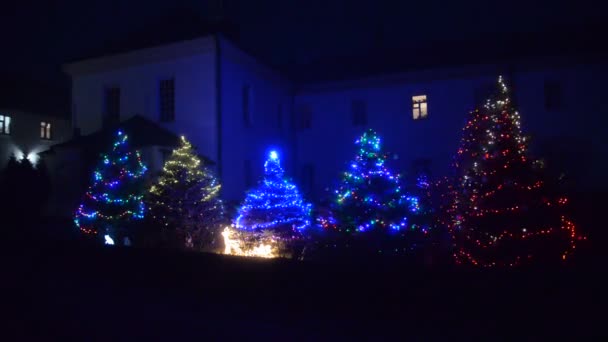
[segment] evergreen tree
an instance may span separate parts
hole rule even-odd
[[[369,129],[355,142],[359,149],[355,160],[351,162],[349,170],[344,173],[339,188],[335,191],[336,197],[334,211],[338,218],[340,229],[348,233],[375,230],[384,231],[388,229],[395,231],[407,230],[408,226],[407,216],[408,212],[415,212],[419,209],[417,198],[407,195],[401,185],[400,176],[389,171],[386,165],[387,155],[382,153],[380,138],[374,131]]]
[[[139,151],[132,151],[127,144],[127,136],[120,130],[117,135],[117,140],[108,154],[102,154],[97,168],[94,172],[92,183],[84,196],[82,204],[77,208],[74,221],[82,232],[88,234],[96,234],[108,243],[112,240],[121,243],[128,237],[133,235],[134,222],[141,220],[144,216],[143,189],[143,177],[148,168],[142,163]]]
[[[264,178],[257,187],[248,193],[242,205],[239,209],[234,223],[237,229],[250,232],[254,235],[263,234],[273,234],[281,240],[290,240],[300,238],[304,229],[308,228],[311,224],[311,205],[305,203],[296,186],[285,178],[277,151],[271,151],[264,165],[265,172]]]
[[[519,115],[512,105],[507,87],[501,76],[498,81],[498,90],[482,107],[471,112],[470,119],[464,128],[462,141],[455,158],[456,180],[452,189],[452,204],[449,208],[449,227],[455,243],[454,257],[457,263],[468,263],[485,267],[518,265],[530,259],[566,259],[572,252],[579,237],[576,233],[574,224],[564,213],[565,197],[555,195],[542,171],[527,152],[527,140],[521,132]]]
[[[150,208],[150,217],[156,222],[162,225],[163,235],[174,236],[178,246],[198,249],[210,247],[219,234],[217,234],[224,217],[223,204],[219,197],[219,193],[221,185],[210,169],[204,166],[189,141],[182,137],[180,147],[173,151],[172,155],[166,162],[157,182],[150,189],[147,200]]]

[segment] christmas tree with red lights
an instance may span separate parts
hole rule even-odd
[[[519,115],[512,105],[508,89],[502,77],[498,77],[498,90],[479,108],[473,111],[463,131],[463,136],[454,163],[457,173],[453,186],[448,225],[454,241],[454,257],[458,264],[471,264],[484,267],[501,266],[513,266],[535,260],[539,261],[566,260],[574,251],[577,240],[584,239],[577,234],[575,225],[564,212],[567,198],[557,195],[545,176],[539,164],[528,155],[526,138],[522,135]]]

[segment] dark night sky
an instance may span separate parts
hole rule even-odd
[[[485,0],[441,1],[434,0],[418,1],[305,0],[258,0],[254,1],[224,0],[224,17],[238,32],[238,44],[267,63],[288,71],[318,60],[364,55],[371,51],[401,51],[406,55],[447,54],[438,47],[454,48],[456,42],[470,41],[491,46],[515,45],[513,41],[536,35],[541,42],[546,35],[559,45],[567,46],[572,42],[590,41],[602,20],[602,11],[583,1],[489,1]],[[0,57],[0,76],[6,84],[10,82],[22,83],[23,87],[13,86],[14,98],[29,96],[22,88],[32,89],[35,83],[43,84],[39,88],[53,87],[45,94],[60,108],[68,102],[67,79],[60,69],[64,62],[140,46],[151,45],[182,38],[191,38],[205,33],[213,6],[207,1],[195,1],[47,0],[34,1],[22,0],[0,5],[0,25],[2,53]]]

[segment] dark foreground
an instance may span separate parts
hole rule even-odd
[[[528,339],[532,337],[569,337],[576,338],[608,335],[600,325],[605,319],[606,296],[605,263],[600,263],[554,268],[550,267],[501,271],[486,271],[447,267],[418,267],[397,262],[360,262],[348,264],[319,264],[281,260],[248,260],[218,255],[196,254],[101,247],[74,241],[48,243],[30,241],[24,244],[11,242],[4,262],[2,282],[9,287],[4,293],[4,323],[8,327],[0,333],[21,339],[43,340],[73,338],[80,340],[224,340],[228,339],[269,340],[289,340],[298,339],[321,340],[353,338],[418,340],[485,337],[493,340],[508,337]]]

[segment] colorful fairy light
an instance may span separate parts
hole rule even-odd
[[[521,133],[521,118],[513,108],[503,77],[498,78],[498,94],[487,100],[481,108],[471,112],[471,118],[464,127],[462,140],[453,163],[459,175],[453,186],[449,186],[447,193],[451,198],[446,208],[449,218],[446,222],[454,240],[455,246],[454,257],[457,263],[466,263],[482,267],[515,266],[533,259],[551,258],[564,260],[575,250],[577,241],[586,239],[577,233],[575,224],[561,213],[568,199],[550,200],[542,176],[532,159],[527,156],[527,140]]]
[[[82,204],[77,208],[74,221],[80,230],[86,234],[95,234],[109,230],[122,229],[132,220],[141,220],[144,216],[145,208],[141,191],[141,180],[147,169],[141,160],[139,152],[130,150],[127,145],[127,135],[120,131],[110,153],[101,155],[99,167],[93,172],[93,180],[83,199]]]
[[[350,169],[343,173],[342,181],[339,187],[335,190],[336,200],[334,207],[335,213],[340,217],[339,224],[342,230],[349,232],[357,231],[361,232],[377,228],[386,228],[396,231],[407,229],[408,223],[406,213],[419,211],[418,199],[413,196],[408,196],[402,188],[400,175],[391,173],[385,165],[388,156],[381,153],[381,138],[371,129],[366,132],[355,142],[359,149],[354,161],[350,163]]]

